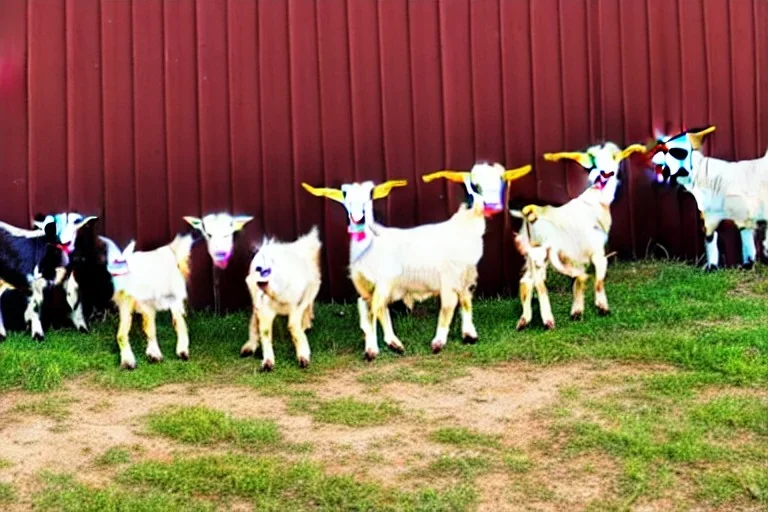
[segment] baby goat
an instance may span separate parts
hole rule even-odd
[[[762,158],[732,162],[702,155],[700,151],[704,136],[714,131],[715,126],[699,131],[688,131],[676,136],[666,138],[653,149],[653,163],[659,166],[658,181],[662,182],[671,177],[693,195],[704,222],[706,241],[705,247],[707,262],[705,269],[709,271],[717,269],[719,262],[719,254],[717,244],[717,228],[723,220],[732,220],[740,230],[742,245],[742,259],[744,268],[751,268],[756,260],[754,233],[757,224],[768,220],[768,150]],[[764,245],[763,252],[768,258],[768,246]]]
[[[241,356],[246,357],[254,354],[261,342],[263,358],[261,368],[265,372],[274,368],[275,358],[272,343],[272,326],[276,315],[288,315],[288,325],[294,344],[300,368],[306,368],[310,362],[310,347],[304,330],[311,328],[313,316],[313,304],[320,288],[321,282],[320,257],[321,245],[316,226],[311,231],[294,242],[287,243],[265,238],[250,265],[250,270],[246,281],[252,300],[252,313],[249,332],[249,339],[241,349]]]
[[[585,269],[591,262],[595,267],[595,303],[598,313],[602,315],[610,313],[604,285],[607,268],[605,249],[612,221],[610,209],[618,183],[617,174],[620,162],[632,153],[646,150],[639,144],[632,145],[622,151],[613,142],[600,146],[592,146],[585,153],[576,152],[549,154],[544,155],[545,160],[554,161],[565,159],[574,160],[590,172],[591,186],[579,196],[559,207],[528,205],[520,211],[511,210],[512,215],[524,219],[520,233],[515,238],[516,247],[525,259],[524,272],[519,285],[519,293],[523,308],[523,313],[517,325],[518,330],[524,329],[532,321],[532,292],[536,288],[543,324],[548,329],[554,328],[555,324],[545,283],[547,267],[549,263],[559,272],[574,278],[573,289],[574,300],[571,311],[571,319],[578,320],[583,316],[585,290],[588,277]]]
[[[58,214],[54,216],[37,215],[33,223],[36,229],[28,230],[0,222],[0,299],[7,290],[16,289],[25,297],[24,321],[30,325],[32,337],[37,340],[43,340],[44,334],[40,314],[45,290],[52,286],[62,284],[67,276],[68,254],[73,245],[77,231],[94,217],[86,218],[78,214]],[[71,318],[76,327],[81,330],[88,330],[75,301],[69,304],[73,306]],[[0,310],[0,341],[7,335],[4,321]],[[68,296],[76,296],[76,285],[68,281],[67,286]]]
[[[439,295],[441,305],[436,334],[430,346],[434,353],[440,352],[446,344],[450,325],[456,305],[461,304],[463,340],[468,343],[477,342],[477,332],[472,319],[472,295],[477,279],[477,264],[483,253],[483,235],[485,231],[485,217],[504,210],[504,189],[506,182],[519,178],[530,171],[530,166],[507,172],[502,165],[477,164],[471,172],[440,171],[423,177],[425,183],[442,177],[465,184],[469,197],[469,205],[462,205],[450,219],[439,223],[427,224],[407,229],[384,227],[373,220],[373,201],[387,196],[393,187],[406,185],[405,181],[391,181],[375,186],[371,181],[343,185],[341,189],[318,189],[302,184],[312,194],[326,197],[342,203],[348,212],[350,241],[350,272],[353,283],[359,295],[358,306],[360,325],[366,340],[365,358],[374,360],[379,353],[377,337],[376,320],[383,326],[385,342],[393,350],[401,354],[405,348],[394,332],[388,307],[390,303],[401,300],[410,308],[415,302]]]
[[[184,318],[187,293],[186,285],[189,274],[189,259],[193,242],[192,234],[177,236],[171,243],[152,251],[134,251],[135,242],[130,242],[122,252],[111,239],[100,237],[107,247],[107,267],[113,279],[114,291],[113,299],[119,310],[120,318],[117,340],[120,349],[121,367],[125,369],[135,369],[136,361],[130,345],[129,337],[134,311],[143,316],[143,329],[147,339],[146,355],[150,362],[160,362],[163,358],[156,338],[156,312],[170,310],[177,335],[176,353],[181,360],[189,360],[189,339],[187,326]]]

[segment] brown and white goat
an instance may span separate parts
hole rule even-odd
[[[241,357],[254,355],[260,343],[262,347],[262,359],[261,370],[266,371],[273,370],[275,359],[272,343],[272,328],[275,317],[281,315],[288,317],[288,328],[292,337],[300,367],[305,368],[310,364],[310,347],[305,331],[311,327],[313,316],[313,305],[321,285],[320,253],[322,244],[319,239],[317,228],[313,227],[311,231],[293,242],[287,243],[265,238],[251,262],[249,273],[246,281],[252,300],[252,312],[248,340],[241,349]]]
[[[644,146],[636,144],[622,150],[611,142],[601,146],[592,146],[585,152],[572,152],[543,155],[546,160],[555,161],[562,159],[573,159],[590,172],[591,186],[579,196],[559,207],[528,205],[520,211],[511,211],[512,215],[523,219],[523,226],[515,238],[516,247],[525,260],[524,270],[519,285],[519,293],[523,311],[517,326],[518,331],[524,329],[532,320],[532,297],[534,288],[537,294],[543,323],[547,329],[554,328],[555,324],[545,282],[547,269],[550,263],[558,272],[574,278],[571,318],[577,320],[583,316],[587,277],[586,268],[591,263],[595,268],[595,305],[599,314],[608,314],[609,310],[605,288],[607,261],[605,249],[612,222],[610,206],[614,198],[618,183],[617,174],[620,162],[634,152],[644,151]]]

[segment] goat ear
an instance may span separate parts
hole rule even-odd
[[[302,182],[302,187],[310,193],[316,196],[322,197],[326,197],[335,201],[343,203],[344,201],[344,195],[341,190],[337,189],[329,188],[316,188],[311,186],[306,183]]]
[[[558,153],[545,153],[543,156],[544,160],[549,161],[558,161],[564,159],[573,160],[583,167],[588,169],[593,166],[592,158],[588,153],[574,152],[562,152]]]
[[[253,216],[237,216],[233,218],[233,227],[235,231],[239,231],[249,222],[253,220]]]
[[[130,256],[134,253],[136,244],[135,240],[132,240],[126,247],[123,251],[122,253],[125,258],[129,257]]]
[[[700,149],[703,143],[703,138],[707,135],[715,131],[716,127],[715,126],[711,126],[703,130],[697,132],[689,131],[687,135],[693,149],[696,150]]]
[[[524,176],[529,173],[532,169],[532,165],[527,165],[517,168],[518,169],[505,170],[503,174],[503,180],[508,182],[516,180]]]
[[[619,162],[630,156],[632,154],[638,152],[646,152],[646,147],[640,144],[632,144],[623,150],[615,153],[614,156],[615,161]]]
[[[406,186],[408,182],[405,180],[390,180],[375,186],[372,192],[372,199],[379,199],[388,196],[392,189],[392,188]]]
[[[202,231],[202,221],[200,218],[191,216],[184,216],[183,219],[190,225],[195,229]]]
[[[471,174],[467,171],[463,171],[441,170],[422,176],[422,180],[427,183],[439,178],[444,178],[457,183],[465,183],[465,176]]]

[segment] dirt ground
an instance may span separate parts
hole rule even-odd
[[[151,391],[119,391],[97,388],[87,379],[74,380],[53,396],[69,402],[67,417],[53,418],[15,410],[18,405],[45,397],[16,391],[3,396],[0,405],[0,456],[13,464],[0,473],[0,479],[12,482],[22,497],[14,510],[27,510],[39,471],[44,470],[72,472],[85,483],[106,484],[114,477],[114,469],[97,465],[93,460],[111,447],[126,447],[140,454],[141,460],[169,460],[175,455],[227,451],[223,449],[191,447],[148,434],[145,429],[145,415],[171,405],[200,405],[228,412],[239,418],[268,418],[276,421],[287,442],[312,444],[313,448],[306,456],[320,462],[331,472],[348,473],[408,489],[424,481],[408,477],[431,460],[456,450],[429,440],[429,433],[439,427],[462,426],[484,433],[497,435],[505,448],[525,450],[551,434],[546,419],[540,414],[558,402],[563,388],[591,388],[590,394],[610,391],[611,383],[641,371],[635,366],[576,364],[547,367],[519,364],[506,364],[489,368],[468,368],[468,375],[435,386],[396,382],[373,387],[359,382],[357,372],[340,373],[316,383],[291,385],[291,390],[311,390],[324,400],[351,396],[363,401],[392,399],[405,413],[383,426],[351,427],[316,422],[311,416],[288,410],[288,396],[266,396],[246,386],[167,385]],[[604,460],[574,458],[563,464],[536,466],[547,486],[539,492],[559,497],[554,502],[544,499],[537,505],[529,490],[521,490],[510,473],[493,471],[480,476],[476,483],[480,496],[480,510],[558,510],[580,508],[603,494],[614,467]],[[596,468],[589,475],[568,479],[570,470],[587,466]],[[433,475],[432,486],[441,476]],[[515,492],[522,493],[518,502]]]

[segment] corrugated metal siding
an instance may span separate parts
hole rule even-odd
[[[499,160],[512,167],[534,162],[535,172],[514,185],[513,199],[561,203],[581,193],[587,176],[579,168],[540,161],[543,152],[578,149],[606,138],[623,145],[648,139],[655,127],[671,131],[714,123],[719,128],[706,145],[707,153],[729,159],[756,158],[768,148],[768,2],[761,0],[267,0],[1,0],[0,5],[0,219],[25,226],[34,213],[68,208],[101,215],[101,229],[123,245],[136,236],[140,248],[158,247],[183,227],[181,216],[223,209],[255,215],[230,269],[218,277],[223,307],[239,307],[249,302],[242,282],[249,243],[266,233],[289,239],[319,223],[325,244],[323,296],[338,298],[353,296],[346,274],[347,246],[344,215],[339,206],[303,193],[299,181],[336,186],[348,180],[407,178],[412,183],[376,206],[381,219],[398,227],[446,219],[463,196],[457,185],[420,183],[420,174],[442,168],[468,169],[478,159]],[[693,199],[672,190],[651,188],[649,171],[630,166],[618,201],[610,247],[624,257],[642,257],[658,242],[673,255],[694,260],[704,249]],[[521,260],[511,247],[511,219],[491,220],[481,270],[481,291],[514,293]],[[214,277],[201,246],[195,250],[192,304],[198,307],[212,304]],[[741,259],[735,228],[724,226],[721,238],[727,265]]]

